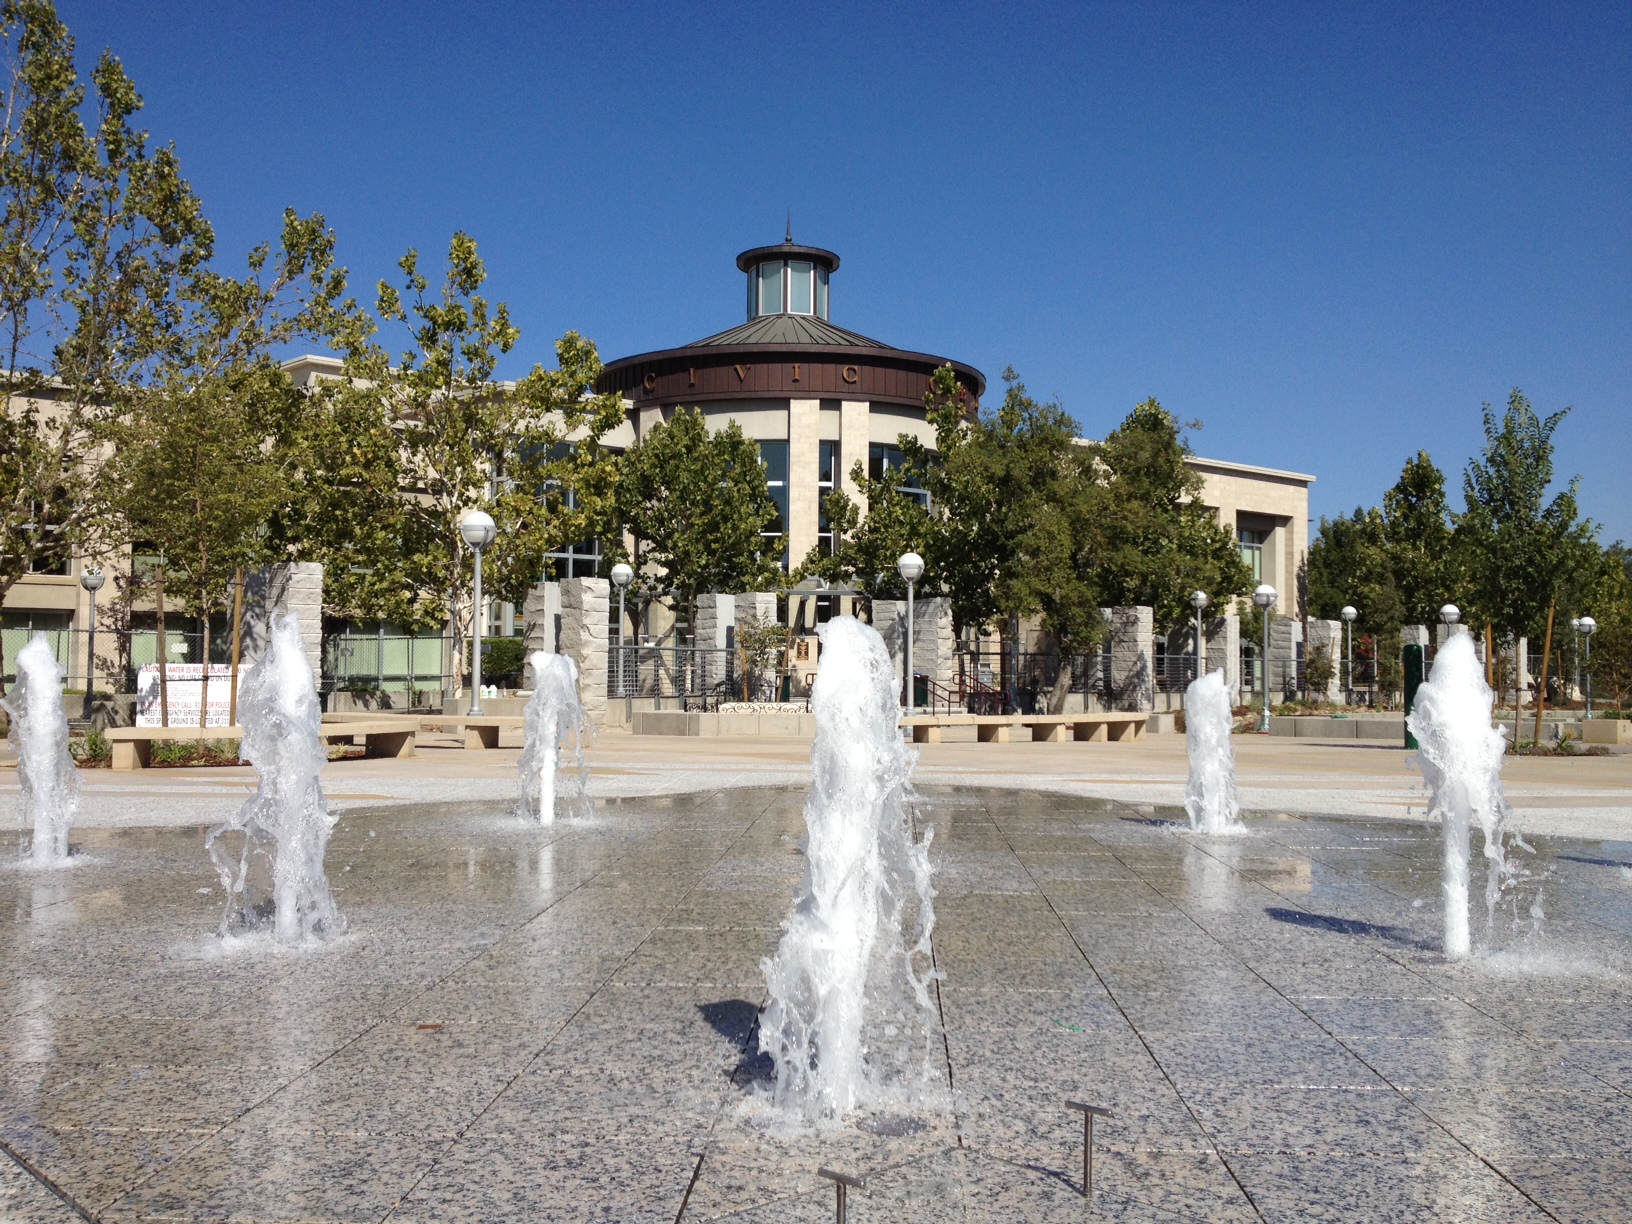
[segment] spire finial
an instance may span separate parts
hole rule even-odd
[[[787,215],[787,224],[785,240],[785,244],[792,245],[791,222],[791,209],[789,209]]]

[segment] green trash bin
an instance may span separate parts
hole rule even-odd
[[[1414,707],[1416,695],[1424,680],[1425,663],[1424,646],[1413,644],[1403,647],[1403,660],[1405,713],[1408,721]],[[1419,743],[1412,734],[1407,720],[1404,734],[1404,744],[1407,749],[1419,749]]]
[[[921,673],[914,673],[913,691],[914,695],[913,704],[915,708],[926,708],[929,704],[929,684],[928,677]]]

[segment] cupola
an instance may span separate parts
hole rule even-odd
[[[784,244],[747,250],[737,257],[737,265],[747,276],[747,317],[749,321],[768,315],[786,314],[812,316],[829,321],[829,277],[839,266],[839,257],[831,251],[794,244],[790,226]]]

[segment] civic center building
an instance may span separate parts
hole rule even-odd
[[[797,565],[817,542],[829,546],[820,500],[837,486],[865,507],[849,475],[857,460],[865,461],[870,478],[880,479],[903,461],[897,439],[904,434],[935,445],[924,403],[934,370],[949,363],[976,401],[987,389],[983,373],[955,359],[905,350],[836,326],[831,321],[832,284],[841,262],[832,251],[792,243],[745,250],[736,261],[746,280],[746,323],[686,345],[623,358],[609,362],[596,390],[623,395],[629,424],[607,443],[628,446],[681,406],[700,408],[718,429],[733,421],[760,446],[772,494],[781,512],[789,566]],[[1295,579],[1308,545],[1308,488],[1314,476],[1194,456],[1190,465],[1204,478],[1203,499],[1235,533],[1257,582],[1270,582],[1279,594],[1278,612],[1295,616]]]

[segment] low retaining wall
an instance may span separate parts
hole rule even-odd
[[[807,713],[771,712],[767,713],[732,712],[712,713],[659,710],[633,711],[632,732],[637,735],[689,737],[768,737],[813,739],[815,734],[815,715]]]
[[[1305,716],[1277,716],[1271,715],[1269,731],[1271,735],[1303,738],[1346,739],[1404,744],[1404,716],[1335,717],[1315,715]]]

